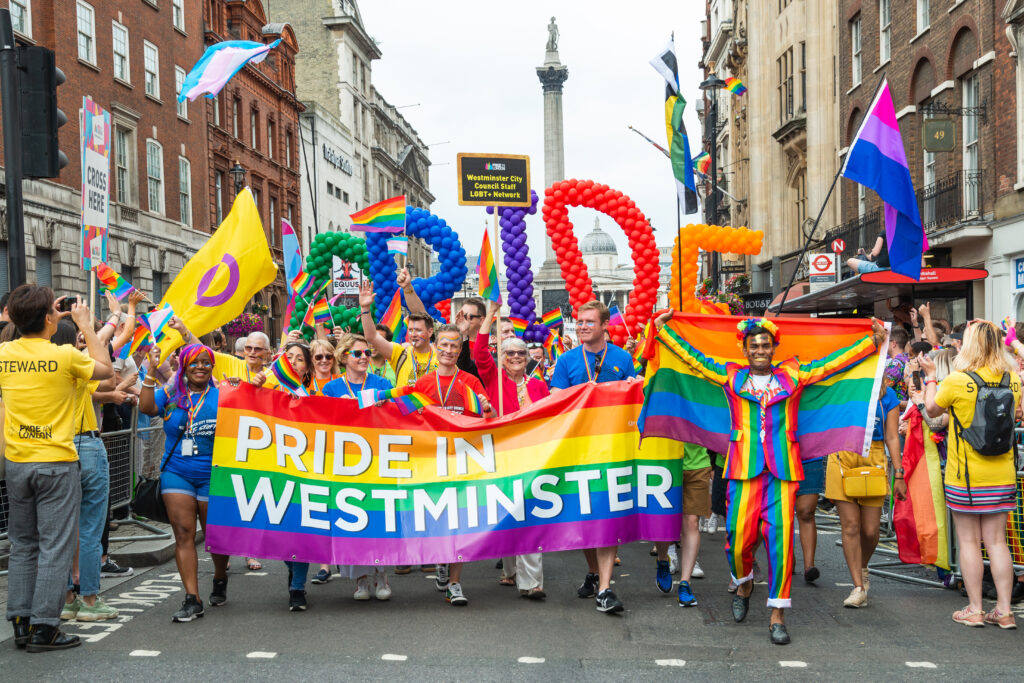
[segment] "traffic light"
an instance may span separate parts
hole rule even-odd
[[[55,56],[52,50],[38,46],[18,46],[18,76],[20,129],[22,144],[22,158],[23,176],[30,178],[52,178],[58,176],[60,169],[68,164],[68,157],[59,149],[58,128],[67,123],[67,117],[57,106],[56,88],[65,82],[65,74],[55,66]]]

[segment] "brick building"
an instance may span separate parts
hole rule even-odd
[[[205,188],[208,220],[215,225],[228,212],[236,194],[231,170],[237,162],[246,172],[244,184],[252,189],[274,257],[280,269],[277,281],[254,297],[254,303],[269,308],[268,330],[273,338],[282,327],[287,298],[281,247],[281,218],[286,219],[298,229],[301,225],[299,154],[299,114],[304,108],[295,95],[295,63],[299,45],[289,24],[268,23],[261,3],[232,0],[205,0],[203,4],[204,38],[206,45],[226,40],[248,40],[267,43],[281,38],[281,42],[260,64],[249,64],[231,80],[217,98],[203,100],[207,113],[206,141],[210,170]]]
[[[1019,103],[1024,77],[1020,73],[1018,39],[1024,12],[1020,2],[972,2],[948,0],[841,0],[839,11],[839,95],[841,156],[857,130],[882,75],[888,79],[925,228],[931,247],[929,265],[975,266],[989,269],[990,277],[974,285],[975,314],[999,319],[1013,306],[1011,272],[1014,257],[1024,251],[1021,215],[1024,210],[1024,166],[1019,152],[1024,130]],[[842,222],[827,237],[845,237],[848,251],[861,246],[869,249],[885,223],[877,196],[844,179],[840,187]],[[948,119],[953,139],[948,151],[928,151],[923,147],[925,119]],[[965,302],[950,300],[946,315],[954,320],[963,320]]]
[[[206,148],[206,107],[176,102],[177,85],[203,52],[201,0],[137,0],[129,3],[106,0],[8,0],[18,42],[48,47],[55,51],[56,63],[68,79],[58,90],[58,106],[68,115],[68,123],[59,130],[60,147],[71,161],[55,179],[24,182],[24,207],[28,278],[63,293],[84,293],[88,288],[86,274],[80,268],[81,177],[78,116],[84,95],[89,95],[112,115],[111,194],[108,262],[157,301],[189,256],[206,241],[210,228],[210,215],[202,207],[208,168]],[[0,216],[0,292],[9,289],[5,216]]]

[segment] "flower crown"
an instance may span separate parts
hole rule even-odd
[[[771,321],[764,318],[746,318],[737,324],[737,337],[741,342],[756,328],[762,328],[771,334],[776,345],[781,341],[781,335],[776,324]]]

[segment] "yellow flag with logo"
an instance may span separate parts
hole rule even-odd
[[[274,281],[278,272],[251,191],[247,187],[237,195],[230,212],[210,239],[186,264],[167,290],[160,304],[170,304],[176,315],[194,335],[199,336],[210,332],[240,315],[254,294]],[[162,358],[181,345],[182,340],[177,331],[165,327],[167,335],[159,344]]]

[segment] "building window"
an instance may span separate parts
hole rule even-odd
[[[281,246],[280,232],[280,226],[278,223],[276,209],[276,198],[273,196],[269,196],[269,213],[270,229],[273,236],[273,242],[274,246],[279,247]]]
[[[335,197],[339,199],[341,199],[342,193],[341,189],[338,185],[335,188]]]
[[[10,0],[9,5],[12,21],[13,30],[31,38],[32,33],[31,16],[31,0]]]
[[[215,126],[220,127],[222,122],[221,121],[221,116],[222,98],[220,93],[213,99],[213,122]]]
[[[122,205],[134,205],[133,197],[135,196],[133,189],[135,178],[131,171],[134,154],[134,131],[120,126],[114,126],[114,152],[116,195],[117,202]]]
[[[794,191],[794,197],[796,224],[801,230],[807,217],[806,169],[801,169],[795,179],[793,187]]]
[[[40,286],[53,287],[52,279],[53,251],[48,249],[36,248],[36,284]],[[127,276],[121,274],[128,280]]]
[[[149,211],[159,214],[164,214],[163,173],[163,167],[162,146],[154,140],[147,140],[147,167],[148,189],[148,203]]]
[[[154,301],[159,302],[163,299],[165,288],[165,274],[157,271],[153,271],[152,276],[152,289]]]
[[[799,111],[802,113],[806,113],[806,104],[807,100],[806,95],[806,87],[807,83],[806,78],[806,43],[801,41],[800,46],[800,106]]]
[[[294,212],[295,208],[294,204],[290,203],[287,206],[287,219],[290,223],[294,221]]]
[[[129,40],[129,36],[127,28],[114,20],[112,27],[113,72],[115,78],[120,80],[126,83],[130,83]]]
[[[334,185],[329,180],[327,183],[327,194],[331,196],[333,196],[334,192]]]
[[[253,150],[258,150],[258,114],[256,110],[251,110],[250,115],[251,139],[251,146]]]
[[[930,187],[936,182],[936,154],[925,150],[923,152],[923,166],[922,183],[924,191],[923,212],[922,221],[926,230],[936,222],[936,198]],[[923,117],[925,121],[933,117],[934,115],[926,113]]]
[[[232,105],[232,127],[233,135],[236,139],[240,139],[240,130],[241,126],[240,121],[240,100],[237,98],[233,98]]]
[[[192,222],[191,191],[191,182],[190,163],[185,157],[179,157],[179,198],[180,220],[184,225],[191,226]]]
[[[182,92],[184,81],[186,77],[186,71],[182,68],[175,65],[175,95],[177,115],[184,119],[188,120],[188,102],[187,98],[178,102],[178,97]]]
[[[862,54],[861,37],[861,17],[859,16],[850,22],[851,50],[852,58],[851,77],[853,86],[859,85],[862,78],[862,69],[861,58]]]
[[[930,26],[930,0],[917,0],[917,34],[921,33]]]
[[[144,43],[145,94],[155,98],[159,98],[159,57],[157,47],[145,40]]]
[[[215,222],[218,227],[223,220],[223,201],[224,173],[218,170],[215,174]]]
[[[95,16],[93,7],[87,3],[79,1],[77,5],[78,58],[91,64],[96,65],[95,44]]]
[[[347,192],[343,192],[342,195],[342,199],[345,204],[349,204],[350,199],[349,197],[349,193]]]
[[[276,132],[276,126],[273,120],[268,119],[267,126],[267,143],[268,155],[270,159],[274,159],[275,154]]]
[[[184,0],[172,0],[172,20],[174,27],[184,32],[185,28],[184,15]]]
[[[980,167],[979,134],[978,117],[975,113],[965,113],[963,117],[963,167],[964,189],[964,216],[976,215],[979,211]],[[962,79],[962,106],[967,110],[978,107],[980,103],[980,80],[977,74]]]
[[[793,105],[794,101],[793,82],[793,50],[789,47],[777,60],[779,108],[779,118],[780,124],[790,120],[793,116]]]
[[[292,165],[292,135],[290,131],[287,131],[285,137],[285,165],[290,168]]]
[[[878,0],[879,14],[879,64],[883,64],[890,60],[891,36],[891,0]]]
[[[863,217],[867,211],[867,201],[866,188],[864,185],[857,183],[857,197],[858,217]]]

